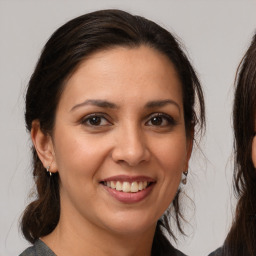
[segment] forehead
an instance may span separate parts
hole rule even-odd
[[[76,101],[82,100],[86,97],[103,98],[110,97],[117,101],[124,102],[133,98],[135,102],[139,99],[142,100],[154,100],[154,96],[160,98],[172,97],[179,101],[182,101],[182,88],[180,80],[174,66],[168,58],[158,51],[147,46],[141,46],[136,48],[118,47],[97,52],[91,55],[83,61],[72,75],[67,82],[61,99],[67,97]]]

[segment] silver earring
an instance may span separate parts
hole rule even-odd
[[[184,178],[182,180],[182,184],[186,185],[187,181],[187,179],[188,171],[184,171],[186,172],[183,172]]]
[[[50,166],[47,166],[46,169],[46,171],[50,174],[48,175],[52,176],[52,174],[49,169],[50,169]]]

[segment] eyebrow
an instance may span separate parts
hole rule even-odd
[[[170,105],[168,104],[175,105],[178,109],[180,113],[180,110],[181,112],[180,107],[178,103],[174,101],[169,99],[167,99],[163,100],[151,101],[146,104],[146,108],[165,107],[163,106]]]
[[[90,105],[97,106],[103,108],[118,108],[116,104],[103,100],[93,99],[89,99],[91,100],[87,100],[72,107],[70,111],[72,111],[78,108],[83,106]]]
[[[105,100],[93,99],[89,99],[72,107],[70,111],[72,111],[80,107],[90,105],[97,106],[102,108],[106,108],[115,109],[119,108],[117,105],[111,102]],[[179,104],[174,101],[169,99],[164,99],[166,100],[160,100],[152,101],[148,102],[145,106],[145,108],[150,108],[163,107],[170,104],[173,105],[175,105],[178,109],[180,113],[180,108]]]

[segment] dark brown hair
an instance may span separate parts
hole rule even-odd
[[[34,72],[29,82],[26,98],[26,109],[25,118],[28,131],[30,132],[33,120],[39,120],[42,131],[47,134],[51,135],[54,126],[55,114],[58,103],[65,84],[65,80],[70,76],[81,62],[94,52],[119,46],[130,47],[137,47],[144,45],[155,49],[167,56],[174,65],[182,83],[183,96],[184,114],[187,136],[190,136],[196,124],[200,132],[204,126],[204,102],[203,95],[200,84],[195,72],[176,39],[166,30],[155,23],[139,16],[134,16],[126,12],[118,10],[103,10],[83,15],[72,20],[60,27],[51,37],[45,45]],[[40,237],[48,234],[53,231],[58,222],[60,213],[59,182],[59,176],[55,173],[50,179],[37,155],[34,147],[32,145],[33,157],[33,174],[37,189],[37,198],[33,202],[29,204],[24,213],[21,225],[23,234],[27,240],[33,243]],[[168,220],[165,217],[158,222],[154,244],[159,244],[159,241],[163,241],[163,234],[159,231],[160,227],[165,227],[172,233],[168,225]],[[180,221],[181,216],[179,205],[179,192],[172,203],[174,210],[174,217],[180,231],[182,231]],[[197,107],[195,101],[198,98],[198,105]],[[198,115],[195,111],[196,107],[198,108]]]
[[[255,34],[250,46],[242,60],[239,66],[237,73],[235,96],[233,108],[234,143],[234,186],[238,202],[236,209],[236,213],[234,221],[223,248],[223,254],[233,256],[256,256],[256,172],[252,160],[252,143],[255,133],[256,107],[256,34]]]

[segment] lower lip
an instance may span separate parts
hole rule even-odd
[[[135,203],[139,202],[143,200],[149,195],[153,188],[154,184],[154,183],[144,189],[140,191],[131,193],[127,193],[110,188],[104,185],[103,185],[106,190],[107,190],[109,194],[119,201],[123,203]]]

